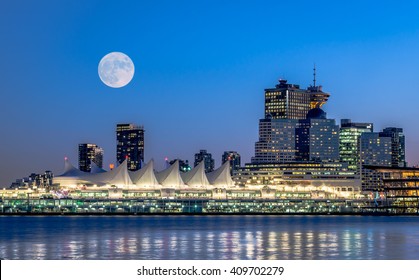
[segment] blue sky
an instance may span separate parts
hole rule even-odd
[[[330,118],[350,118],[354,121],[374,123],[376,131],[388,126],[404,127],[407,140],[407,159],[410,164],[419,163],[419,129],[417,125],[419,97],[419,4],[414,1],[386,2],[382,1],[88,1],[33,1],[5,0],[0,2],[0,91],[1,105],[0,186],[7,186],[17,178],[49,169],[58,174],[62,171],[64,155],[77,165],[77,144],[91,141],[105,148],[105,165],[115,161],[115,125],[120,122],[130,122],[146,126],[146,161],[153,157],[162,169],[164,156],[193,160],[194,153],[203,148],[211,152],[218,166],[224,150],[237,150],[246,162],[250,161],[258,135],[258,119],[263,117],[264,88],[274,87],[280,77],[305,87],[311,83],[313,63],[317,65],[317,80],[331,96],[324,108]],[[98,78],[97,67],[101,57],[112,51],[124,52],[131,57],[137,69],[134,78],[128,86],[118,89],[106,87]]]

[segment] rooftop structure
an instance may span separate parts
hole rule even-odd
[[[314,85],[310,86],[306,89],[301,89],[299,85],[293,84],[288,84],[287,80],[279,79],[279,83],[273,88],[265,89],[265,119],[305,119],[310,109],[319,108],[327,102],[330,94],[322,91],[322,86],[316,86],[315,73],[315,68],[314,70],[314,80],[313,78]]]
[[[65,169],[63,174],[54,178],[53,183],[60,188],[77,188],[81,187],[108,188],[113,186],[124,189],[135,189],[148,187],[151,188],[168,188],[201,187],[211,188],[215,186],[220,187],[234,187],[234,183],[231,178],[230,173],[230,163],[228,161],[215,171],[205,174],[204,169],[204,161],[189,172],[181,173],[179,170],[179,161],[176,161],[166,169],[159,172],[154,172],[154,161],[150,160],[143,168],[137,171],[129,171],[127,166],[128,160],[126,160],[116,168],[110,171],[93,174],[86,173],[79,170],[69,163],[67,159],[65,161]]]

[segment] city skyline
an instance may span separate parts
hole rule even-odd
[[[4,1],[0,5],[0,32],[5,39],[0,48],[3,62],[0,66],[2,103],[1,117],[2,143],[0,150],[2,173],[0,179],[1,186],[6,187],[16,179],[31,173],[51,170],[58,175],[63,171],[63,159],[66,155],[73,163],[77,163],[77,144],[82,143],[95,143],[104,149],[104,167],[116,161],[114,132],[116,123],[134,123],[145,127],[145,162],[154,157],[158,169],[164,169],[164,157],[181,158],[192,162],[194,153],[204,149],[213,154],[216,166],[220,165],[222,152],[233,150],[241,154],[242,163],[250,162],[258,136],[258,120],[263,117],[264,89],[273,87],[281,77],[305,88],[312,84],[313,63],[317,65],[317,81],[331,96],[324,108],[330,119],[351,119],[355,122],[372,122],[377,133],[386,127],[402,127],[406,136],[406,159],[410,166],[419,162],[419,149],[416,145],[419,135],[415,120],[419,95],[415,85],[419,60],[419,23],[415,21],[419,12],[417,3],[402,3],[396,6],[384,2],[378,7],[371,3],[344,4],[300,2],[296,4],[268,2],[262,4],[236,3],[202,3],[184,2],[176,4],[162,1],[160,5],[145,3],[127,3],[124,11],[115,11],[113,2],[64,2],[44,1],[38,4],[27,1],[16,3]],[[132,58],[136,67],[136,73],[131,83],[124,88],[111,89],[102,84],[97,73],[97,66],[101,58],[110,51],[122,51]],[[115,19],[111,21],[106,20],[111,14]],[[272,10],[279,12],[270,17]]]

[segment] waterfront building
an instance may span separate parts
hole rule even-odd
[[[327,197],[360,197],[360,178],[352,171],[348,170],[346,163],[334,162],[289,162],[287,163],[248,163],[237,171],[233,177],[237,186],[248,188],[260,188],[268,190],[275,189],[282,193],[286,198],[290,196],[304,198]]]
[[[194,163],[194,167],[195,167],[202,161],[204,161],[205,167],[205,172],[212,172],[214,169],[214,165],[215,165],[213,157],[212,159],[212,154],[207,152],[207,150],[200,150],[198,154],[197,152],[194,157],[195,158]]]
[[[225,151],[222,156],[222,164],[223,164],[228,161],[230,162],[230,173],[232,176],[234,172],[238,170],[238,169],[241,165],[241,158],[239,153],[235,151]]]
[[[89,143],[82,143],[84,144],[79,144],[78,149],[78,159],[79,169],[82,171],[87,172],[91,172],[92,166],[92,161],[97,167],[102,168],[103,168],[103,149],[95,144]]]
[[[317,107],[310,110],[307,115],[306,119],[300,119],[295,133],[296,151],[297,149],[296,156],[297,161],[323,161],[328,162],[339,161],[339,128],[334,119],[326,119],[326,113],[321,109]]]
[[[193,193],[183,192],[168,193],[164,190],[160,192],[150,189],[140,195],[129,190],[123,190],[120,194],[122,198],[108,196],[113,190],[106,191],[80,190],[71,197],[63,196],[60,199],[56,193],[48,197],[25,190],[12,191],[8,190],[0,190],[0,204],[2,213],[9,214],[23,213],[46,214],[56,213],[61,215],[83,213],[129,214],[133,215],[165,213],[170,214],[196,214],[200,213],[215,214],[290,214],[294,213],[301,214],[358,214],[365,213],[366,199],[349,199],[344,198],[338,199],[321,198],[315,199],[287,198],[282,197],[280,193],[270,192],[270,197],[262,197],[267,193],[257,189],[253,192],[233,189],[222,192],[217,189],[212,191],[204,189]],[[169,193],[176,197],[167,197]],[[377,209],[368,210],[369,213]],[[216,200],[211,196],[217,196]]]
[[[353,122],[349,119],[341,119],[341,125],[339,135],[339,147],[340,161],[348,163],[348,169],[356,172],[356,174],[360,174],[361,170],[360,155],[360,137],[362,133],[367,132],[373,132],[373,123],[359,123]]]
[[[143,161],[144,163],[144,127],[132,124],[117,124],[116,131],[116,135],[117,145],[116,150],[117,158],[117,162],[121,164],[126,158],[128,161],[128,170],[134,171],[140,169]]]
[[[359,177],[347,170],[347,165],[340,163],[322,163],[302,162],[278,164],[247,164],[239,169],[232,178],[230,174],[230,162],[226,161],[222,166],[210,173],[204,173],[204,160],[189,172],[183,173],[179,171],[179,161],[174,162],[169,168],[155,173],[152,160],[140,170],[133,172],[127,170],[127,160],[111,171],[95,174],[81,172],[66,161],[65,166],[65,172],[61,175],[54,178],[54,191],[65,190],[71,197],[98,198],[199,198],[221,199],[236,198],[272,199],[276,198],[287,199],[356,199],[361,198]]]
[[[180,172],[179,164],[179,160],[175,160],[169,167],[159,172],[155,172],[154,167],[154,161],[152,160],[141,169],[134,171],[129,171],[127,159],[117,167],[107,172],[95,173],[85,173],[76,168],[66,159],[63,174],[55,177],[53,182],[56,187],[61,188],[71,188],[76,189],[81,188],[90,188],[103,190],[113,186],[122,189],[140,189],[146,187],[151,187],[157,189],[170,187],[177,189],[190,186],[183,181],[183,177],[187,182],[191,181],[196,186],[198,177],[203,177],[199,170],[204,169],[205,163],[204,160],[195,168],[187,172]],[[201,181],[202,183],[208,181],[210,184],[204,184],[205,187],[234,187],[234,183],[231,178],[229,160],[219,168],[204,175],[209,178]],[[195,175],[198,171],[199,175]]]
[[[298,125],[298,120],[292,119],[261,119],[259,122],[259,141],[255,143],[255,156],[251,160],[252,163],[286,162],[291,162],[296,160],[296,156],[297,150],[295,142],[295,131]]]
[[[360,154],[361,164],[364,165],[387,166],[391,166],[392,158],[391,147],[392,149],[391,137],[381,137],[380,133],[374,132],[363,132],[360,137]],[[362,189],[365,191],[369,191],[374,190],[378,188],[382,185],[382,178],[381,173],[375,171],[367,168],[361,168]]]
[[[154,171],[153,160],[137,171],[131,172],[127,170],[127,160],[113,170],[107,172],[96,174],[81,172],[66,161],[65,173],[54,178],[54,188],[52,193],[58,195],[64,191],[69,196],[75,198],[109,199],[130,198],[159,199],[171,198],[180,199],[197,199],[201,198],[212,199],[338,199],[357,199],[362,198],[359,189],[359,180],[353,172],[349,172],[344,164],[336,163],[311,163],[307,162],[280,164],[263,164],[257,165],[248,164],[239,170],[233,181],[230,175],[229,160],[219,168],[209,173],[204,173],[204,161],[187,173],[180,173],[178,160],[168,168],[159,172]]]
[[[405,137],[403,133],[403,128],[389,127],[384,129],[380,133],[380,137],[390,137],[391,139],[391,166],[394,167],[406,167],[405,154]]]
[[[365,168],[381,174],[382,182],[375,190],[376,192],[382,194],[374,197],[374,205],[371,207],[373,211],[383,211],[384,213],[401,214],[419,214],[419,168],[413,167],[400,167],[382,166],[366,165]]]
[[[315,79],[314,86],[310,86],[307,90],[301,90],[297,85],[288,85],[284,80],[277,86],[277,90],[265,90],[265,119],[259,120],[259,140],[255,145],[255,154],[250,163],[241,168],[234,174],[233,178],[238,186],[248,188],[259,187],[267,190],[274,189],[280,189],[281,195],[288,197],[294,195],[298,197],[356,197],[360,195],[360,177],[348,168],[347,163],[339,163],[339,127],[333,119],[326,119],[326,113],[320,108],[328,100],[329,94],[323,92],[321,87],[315,85]],[[287,108],[281,105],[272,105],[279,99],[292,96],[291,90],[294,96],[305,94],[306,96],[300,98],[301,106],[297,106],[299,110],[289,108],[288,113],[285,109],[279,113],[271,108]]]

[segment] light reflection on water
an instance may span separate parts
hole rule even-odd
[[[2,217],[0,219],[0,258],[5,259],[291,259],[419,259],[419,217],[364,217],[342,216],[158,216],[136,217]]]

